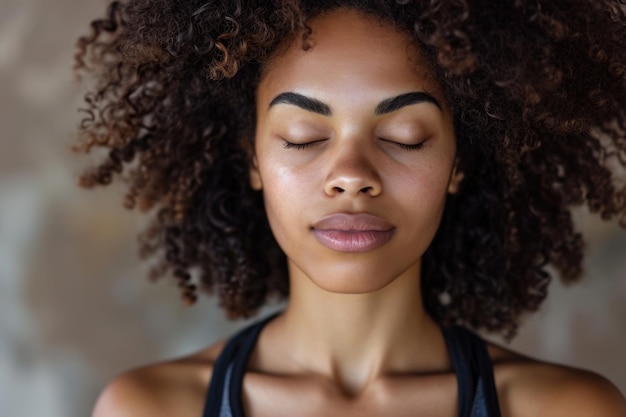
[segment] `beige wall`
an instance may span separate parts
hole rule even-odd
[[[99,0],[0,0],[0,283],[0,416],[78,417],[88,415],[95,398],[105,381],[126,368],[195,350],[233,331],[237,324],[226,323],[212,301],[204,300],[191,310],[179,304],[177,292],[167,281],[152,285],[142,278],[145,266],[136,261],[134,236],[140,225],[139,217],[122,209],[120,189],[85,192],[73,186],[80,162],[67,149],[79,117],[80,88],[71,77],[73,40],[86,29],[89,18],[98,14],[105,3]],[[556,286],[541,313],[528,322],[514,346],[534,356],[593,369],[607,376],[626,392],[626,234],[615,227],[582,217],[581,224],[589,237],[590,254],[587,280],[580,285],[567,289]]]

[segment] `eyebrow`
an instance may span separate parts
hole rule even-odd
[[[412,92],[403,94],[384,100],[377,105],[375,109],[375,115],[381,115],[393,112],[410,105],[422,103],[429,103],[433,104],[442,110],[442,107],[438,100],[433,96],[424,92]]]
[[[286,92],[278,95],[270,102],[269,107],[271,107],[277,104],[288,104],[296,106],[308,111],[320,114],[326,116],[331,116],[331,110],[328,105],[316,99],[292,92]]]
[[[440,102],[433,96],[424,92],[410,92],[384,100],[377,105],[374,112],[375,115],[383,115],[393,112],[410,105],[422,103],[429,103],[433,104],[442,110]],[[293,105],[308,111],[326,116],[330,116],[332,113],[330,106],[318,100],[298,93],[290,92],[285,92],[278,95],[270,102],[269,107],[279,104],[284,104]]]

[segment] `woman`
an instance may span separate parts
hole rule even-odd
[[[580,275],[582,239],[573,229],[569,208],[586,203],[594,213],[626,222],[625,190],[609,167],[626,166],[625,103],[624,11],[614,2],[512,2],[485,6],[471,1],[185,1],[134,0],[111,5],[107,19],[95,21],[93,36],[79,40],[78,67],[97,73],[100,83],[95,94],[87,96],[89,116],[82,125],[84,152],[96,146],[111,150],[106,161],[81,178],[84,186],[108,183],[131,163],[127,206],[159,210],[142,243],[147,255],[163,249],[160,275],[170,270],[178,279],[185,301],[194,303],[198,285],[216,294],[231,317],[251,316],[271,295],[289,296],[286,310],[194,355],[125,372],[109,384],[98,401],[93,416],[277,416],[312,415],[555,416],[626,416],[625,399],[608,381],[594,374],[537,361],[485,342],[456,323],[513,336],[521,313],[536,310],[546,295],[549,263],[569,282]]]

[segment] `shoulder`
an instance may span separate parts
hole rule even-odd
[[[565,416],[569,417],[586,416],[626,417],[626,400],[613,384],[601,376],[591,372],[531,359],[494,345],[490,345],[489,350],[494,362],[494,372],[502,414],[511,417],[540,417],[545,416],[556,417]]]
[[[214,362],[222,348],[224,343],[220,342],[200,352],[181,358],[149,365],[127,371],[119,375],[109,382],[98,398],[93,411],[92,417],[153,417],[177,415],[181,417],[202,415],[206,392],[212,373]]]

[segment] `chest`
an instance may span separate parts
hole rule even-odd
[[[254,374],[248,374],[244,377],[241,392],[241,402],[243,414],[247,417],[327,416],[329,417],[372,416],[407,417],[411,416],[458,417],[458,393],[456,377],[452,374],[412,377],[395,377],[375,382],[362,393],[357,396],[347,396],[328,381],[313,377],[308,378],[300,377],[295,378]],[[232,417],[239,417],[235,411]]]
[[[261,322],[242,331],[230,340],[215,363],[205,410],[204,417],[215,417],[314,416],[389,416],[496,417],[500,415],[491,361],[484,342],[467,330],[455,327],[443,330],[444,336],[454,371],[427,375],[404,374],[379,381],[368,390],[356,396],[345,395],[330,384],[307,375],[292,377],[262,373],[246,372],[248,359],[264,322]]]

